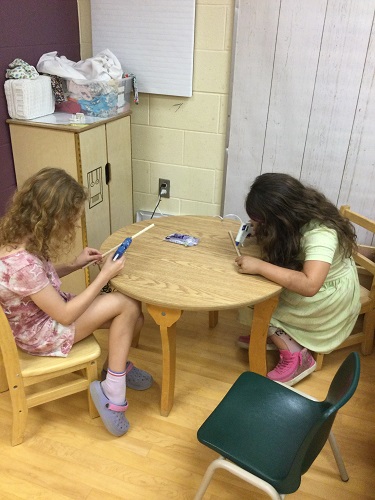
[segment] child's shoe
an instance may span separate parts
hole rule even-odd
[[[126,400],[122,405],[113,404],[104,393],[100,381],[95,381],[90,384],[90,393],[95,406],[105,426],[110,433],[118,437],[124,435],[129,428],[129,422],[125,416],[124,412],[128,409],[128,404]]]
[[[301,351],[293,353],[287,350],[280,350],[280,359],[278,365],[271,371],[267,375],[268,378],[277,382],[281,382],[288,386],[292,386],[313,372],[316,367],[316,363],[310,352],[305,347]]]
[[[247,336],[239,336],[237,340],[237,344],[238,346],[247,350],[249,349],[250,335],[245,335]],[[268,350],[276,350],[278,349],[276,345],[268,338],[267,337],[267,341],[266,348]]]

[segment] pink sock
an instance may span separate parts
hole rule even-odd
[[[112,403],[120,405],[124,404],[126,397],[126,371],[120,373],[112,371],[108,368],[106,378],[101,384],[103,391],[106,396]]]
[[[285,332],[281,329],[277,328],[274,334],[278,336],[286,345],[288,350],[292,353],[298,352],[302,350],[304,346],[302,346],[293,339]]]

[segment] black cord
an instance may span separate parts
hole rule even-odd
[[[152,214],[150,218],[151,219],[153,218],[157,208],[158,208],[159,205],[161,201],[161,196],[159,193],[159,198],[157,203]]]

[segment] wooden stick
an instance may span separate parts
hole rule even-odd
[[[228,231],[230,237],[234,247],[238,256],[241,256],[241,254],[239,250],[237,244],[236,246],[235,241],[233,235],[231,231]]]
[[[132,240],[137,237],[141,234],[145,232],[155,226],[155,224],[151,224],[135,234],[131,237]],[[118,248],[122,243],[123,242],[120,243],[104,253],[105,254],[102,254],[101,258],[103,258]],[[94,261],[92,262],[91,262],[82,267],[82,269],[84,269],[95,263],[99,261]]]

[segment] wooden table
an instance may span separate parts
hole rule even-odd
[[[254,311],[249,352],[249,366],[252,371],[266,375],[266,339],[269,322],[278,300],[282,287],[262,277],[239,274],[235,263],[236,253],[228,233],[229,229],[236,236],[240,222],[229,219],[222,220],[217,217],[185,216],[169,216],[135,223],[115,232],[105,240],[101,248],[102,253],[154,222],[156,226],[134,239],[127,251],[126,263],[122,273],[111,280],[111,285],[121,292],[146,304],[148,311],[160,329],[163,357],[161,399],[161,414],[167,417],[173,405],[176,369],[176,323],[184,310],[199,310],[210,311],[210,327],[216,326],[219,310],[240,308],[249,305],[254,305]],[[173,233],[188,234],[200,238],[198,246],[188,247],[164,241],[164,237]],[[254,243],[242,248],[240,253],[259,256],[258,246]]]

